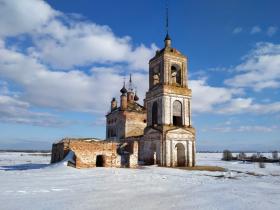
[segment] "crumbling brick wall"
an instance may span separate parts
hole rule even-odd
[[[59,143],[54,143],[52,146],[51,162],[51,163],[55,163],[60,161],[63,160],[64,157],[67,152],[64,151],[65,145],[65,143],[63,142],[57,142]]]
[[[51,163],[55,163],[61,161],[67,154],[70,150],[74,152],[75,156],[75,168],[86,168],[95,167],[99,164],[104,167],[123,167],[121,159],[124,158],[123,154],[118,153],[120,145],[125,145],[125,153],[127,156],[129,165],[125,167],[138,167],[138,141],[121,142],[104,140],[105,141],[97,141],[89,139],[64,139],[59,142],[54,144],[53,145],[52,150],[52,154]]]
[[[146,113],[130,112],[125,112],[126,121],[125,122],[125,136],[126,138],[131,137],[136,137],[144,134],[144,129],[146,126]]]
[[[134,168],[138,166],[138,141],[134,141],[132,144],[132,152],[129,157],[130,158],[129,162],[129,166],[130,168]]]
[[[81,141],[72,141],[69,146],[71,150],[75,153],[76,159],[76,168],[85,168],[96,167],[97,159],[98,156],[102,156],[103,162],[102,166],[107,167],[119,167],[121,166],[120,161],[120,157],[117,153],[117,148],[118,144],[114,142],[110,141],[91,142]]]

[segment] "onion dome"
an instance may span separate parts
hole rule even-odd
[[[134,101],[138,101],[139,99],[139,98],[135,92]]]
[[[122,94],[123,94],[127,93],[127,89],[125,88],[125,84],[120,91]]]

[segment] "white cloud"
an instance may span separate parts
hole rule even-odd
[[[267,32],[266,32],[269,37],[270,35],[270,37],[277,33],[278,29],[278,27],[274,26],[270,26],[269,28],[268,26]]]
[[[231,99],[227,105],[223,107],[220,107],[220,109],[216,111],[219,113],[226,114],[237,113],[241,113],[245,111],[245,112],[252,107],[252,99],[250,98],[234,98],[236,99]]]
[[[56,19],[50,26],[46,26],[35,40],[35,46],[29,50],[30,53],[55,68],[69,69],[76,66],[80,66],[99,63],[99,64],[116,63],[125,63],[130,67],[134,69],[148,70],[148,60],[154,53],[157,48],[153,43],[150,47],[147,47],[142,44],[137,47],[133,47],[131,43],[131,38],[127,36],[119,38],[112,31],[108,26],[100,26],[93,23],[88,23],[74,22],[69,26],[64,25]]]
[[[279,129],[275,126],[267,127],[269,126],[252,125],[240,125],[242,126],[233,127],[227,126],[213,127],[209,129],[211,130],[223,133],[234,132],[238,132],[242,133],[247,132],[258,132],[262,133],[266,132],[272,132]],[[207,128],[206,130],[208,130]]]
[[[83,22],[54,10],[43,1],[32,1],[31,11],[43,11],[39,16],[34,12],[34,20],[29,21],[30,17],[20,10],[26,6],[19,7],[27,1],[21,1],[18,6],[10,5],[16,1],[1,1],[0,12],[14,14],[15,17],[3,16],[0,22],[0,26],[4,28],[0,33],[4,40],[0,40],[0,76],[3,81],[0,88],[2,121],[8,121],[39,125],[61,124],[52,114],[30,111],[31,107],[52,108],[56,110],[98,113],[101,117],[109,109],[111,97],[115,97],[118,99],[123,81],[123,75],[134,71],[133,79],[141,99],[145,98],[145,93],[148,88],[148,61],[154,54],[157,48],[153,43],[148,47],[142,44],[134,46],[130,37],[117,37],[108,26],[101,26],[91,22]],[[256,89],[278,86],[278,58],[280,50],[280,46],[266,43],[260,45],[246,58],[244,62],[235,68],[238,75],[228,80],[227,84],[231,87],[214,87],[206,83],[206,79],[190,80],[189,84],[193,91],[193,111],[197,113],[202,112],[211,112],[225,114],[240,113],[244,112],[263,113],[263,105],[254,103],[253,98],[240,98],[243,87],[252,87]],[[14,36],[18,38],[18,34],[27,34],[32,39],[29,48],[17,50],[17,47],[5,46],[4,36]],[[19,93],[12,95],[4,80],[14,82],[19,88]],[[266,104],[266,113],[278,112],[280,105],[276,103]],[[4,26],[7,17],[13,22],[15,26]],[[85,66],[91,71],[84,71]],[[263,74],[269,72],[271,77]],[[262,72],[262,76],[257,75]],[[241,27],[238,33],[242,31]]]
[[[34,44],[29,47],[28,51],[31,56],[38,58],[42,62],[47,64],[54,68],[67,69],[71,69],[79,66],[95,64],[122,63],[127,64],[129,68],[137,70],[148,70],[148,60],[154,53],[157,48],[153,43],[149,48],[142,44],[133,47],[130,36],[118,37],[112,32],[111,28],[105,25],[98,25],[90,21],[80,20],[74,15],[70,15],[57,11],[52,8],[45,1],[32,0],[28,1],[4,0],[0,0],[0,29],[1,27],[0,37],[15,36],[22,34],[29,36]]]
[[[87,74],[79,70],[70,70],[65,72],[52,70],[48,69],[45,65],[41,64],[34,58],[16,51],[2,48],[0,51],[0,76],[16,83],[22,88],[21,94],[16,96],[16,100],[25,102],[27,106],[23,109],[18,106],[12,106],[16,109],[25,110],[25,115],[34,118],[33,114],[36,116],[39,114],[28,112],[28,106],[42,107],[58,109],[65,111],[92,112],[98,113],[104,115],[109,108],[111,98],[120,96],[119,90],[123,82],[123,71],[122,66],[100,67],[95,67]],[[189,84],[193,91],[193,110],[195,113],[208,112],[223,114],[250,113],[258,113],[262,114],[280,112],[280,103],[255,104],[251,98],[236,98],[236,95],[242,94],[242,89],[235,89],[224,87],[215,87],[208,85],[206,79],[190,80]],[[138,94],[142,100],[145,96],[145,92],[148,88],[148,77],[147,73],[134,73],[133,78],[134,84],[137,85]],[[8,92],[5,82],[2,82],[2,92]],[[270,51],[262,49],[262,53]],[[50,119],[45,122],[52,122]],[[43,117],[40,113],[38,117]],[[259,52],[254,53],[259,55]]]
[[[123,81],[122,71],[118,68],[113,67],[109,68],[104,67],[95,68],[88,74],[78,70],[72,70],[65,72],[50,70],[45,66],[41,64],[34,58],[25,55],[21,53],[6,49],[0,49],[0,54],[1,58],[0,65],[0,76],[13,81],[21,86],[23,90],[22,98],[36,106],[38,106],[65,110],[103,113],[108,110],[111,97],[120,95],[119,91],[121,88]],[[138,94],[143,99],[145,91],[147,88],[147,81],[145,84],[147,74],[137,73],[133,75],[133,81],[140,86],[138,86]],[[22,72],[24,66],[24,74]]]
[[[238,34],[242,32],[244,30],[240,27],[237,27],[233,29],[232,33],[234,34]]]
[[[55,116],[48,113],[40,112],[33,112],[29,110],[30,106],[30,104],[26,102],[20,100],[7,95],[0,95],[0,122],[15,123],[26,124],[38,126],[62,126],[66,124],[66,122],[60,120]]]
[[[224,114],[243,114],[247,113],[260,114],[267,114],[276,113],[280,112],[280,102],[264,103],[259,103],[255,102],[252,98],[233,98],[227,103],[222,106],[218,107],[216,110],[217,113]]]
[[[142,44],[134,46],[129,36],[117,37],[108,26],[101,26],[89,21],[81,21],[77,15],[68,14],[64,14],[51,8],[46,2],[34,0],[28,1],[8,1],[0,0],[0,25],[1,29],[0,36],[0,77],[13,82],[20,87],[20,96],[17,100],[24,101],[31,106],[51,108],[67,111],[95,112],[104,114],[109,108],[109,104],[111,97],[116,96],[118,98],[120,89],[123,81],[123,75],[128,75],[130,71],[139,72],[133,75],[133,79],[138,86],[138,95],[143,99],[148,86],[146,81],[148,66],[148,61],[154,54],[157,48],[153,43],[149,48]],[[14,45],[18,42],[25,42],[19,38],[23,34],[29,37],[31,41],[26,49]],[[17,41],[13,46],[7,46],[4,40],[8,37],[15,37]],[[87,73],[79,68],[84,68],[85,64],[88,68],[93,70]],[[1,93],[7,93],[7,89],[3,84],[1,87]],[[93,67],[97,63],[99,67]]]
[[[214,106],[220,104],[222,104],[231,100],[233,93],[233,91],[229,89],[221,87],[213,87],[206,84],[206,80],[204,79],[200,79],[202,80],[190,80],[189,83],[190,87],[193,91],[193,103],[192,110],[195,112],[210,112],[214,111]]]
[[[259,103],[252,98],[244,96],[245,97],[240,97],[240,95],[243,95],[243,90],[239,89],[223,87],[217,87],[211,86],[207,84],[205,79],[198,80],[189,80],[190,87],[193,91],[193,101],[192,110],[196,113],[215,113],[224,115],[243,114],[247,113],[256,114],[267,114],[276,113],[280,112],[280,102],[273,102]]]
[[[246,87],[251,88],[257,91],[267,88],[278,88],[280,85],[280,45],[269,43],[258,43],[253,51],[246,56],[244,61],[239,65],[235,67],[235,72],[236,70],[237,75],[225,81],[225,85],[226,84],[232,87],[237,87],[242,88]]]
[[[255,125],[257,126],[252,126],[248,125],[250,126],[241,126],[237,129],[235,129],[239,132],[259,132],[263,133],[264,132],[272,132],[274,130],[278,128],[274,127],[270,127],[262,126]]]
[[[254,26],[254,28],[253,26],[250,33],[253,34],[259,33],[263,30],[258,26]]]
[[[26,33],[34,32],[37,28],[41,27],[51,19],[55,17],[59,13],[52,9],[47,3],[43,1],[33,0],[24,1],[12,0],[0,0],[0,37],[7,36],[13,36],[21,34]]]
[[[9,94],[8,83],[5,81],[0,81],[0,95],[8,95]]]

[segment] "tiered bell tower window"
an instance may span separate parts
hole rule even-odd
[[[172,84],[181,85],[182,83],[181,71],[180,67],[176,64],[173,64],[171,67],[171,80]]]
[[[176,126],[182,126],[182,105],[180,101],[177,100],[173,102],[173,125]]]

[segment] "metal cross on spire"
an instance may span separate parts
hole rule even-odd
[[[126,77],[124,75],[123,80],[123,87],[125,87]]]
[[[166,35],[164,40],[165,44],[165,48],[170,48],[171,46],[171,39],[169,35],[169,20],[168,5],[168,0],[165,1],[166,5]]]
[[[132,92],[133,90],[132,77],[130,73],[129,86],[129,91]]]
[[[166,3],[165,7],[166,5],[166,32],[167,36],[168,34],[169,30],[168,32],[169,23],[169,19],[168,15],[169,17],[168,8],[168,0],[166,0],[165,4]]]

